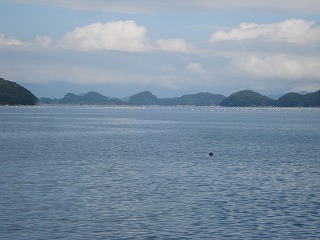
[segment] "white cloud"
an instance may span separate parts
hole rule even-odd
[[[50,37],[46,36],[41,36],[37,35],[35,38],[35,39],[28,41],[23,41],[13,36],[9,37],[5,37],[5,35],[4,34],[0,34],[0,47],[12,48],[17,49],[27,49],[32,50],[37,49],[40,47],[48,47],[52,45],[53,41]]]
[[[265,79],[270,78],[293,79],[319,79],[320,73],[320,57],[307,57],[295,56],[279,55],[275,55],[264,58],[260,58],[256,56],[247,56],[239,57],[234,59],[231,64],[233,69],[237,72],[252,77]]]
[[[129,20],[131,21],[114,21],[103,24],[99,22],[88,25],[82,27],[78,27],[71,32],[64,35],[60,41],[59,47],[70,48],[82,51],[109,50],[136,52],[140,52],[152,50],[159,50],[169,52],[186,52],[192,48],[183,38],[158,39],[154,41],[148,40],[146,36],[147,29],[142,26],[137,26],[136,21]],[[40,38],[41,42],[51,43],[50,39]]]
[[[257,39],[265,41],[279,41],[302,44],[315,44],[320,42],[320,27],[313,22],[308,21],[301,19],[289,19],[282,22],[273,24],[263,24],[259,25],[254,23],[241,23],[239,27],[233,29],[227,32],[225,31],[218,31],[212,34],[210,38],[210,42],[231,41],[236,41],[253,39]]]
[[[62,47],[73,48],[84,51],[97,50],[107,50],[130,51],[134,52],[143,51],[147,50],[148,46],[147,46],[145,34],[146,34],[146,28],[142,26],[138,26],[134,21],[116,21],[103,24],[99,22],[95,23],[82,27],[78,27],[73,31],[68,33],[62,38],[60,42]]]
[[[4,34],[0,34],[0,47],[2,46],[6,47],[11,46],[15,46],[22,45],[23,43],[22,41],[15,37],[5,37],[5,35]]]
[[[205,75],[208,73],[206,70],[204,70],[201,64],[196,62],[191,62],[189,63],[188,63],[186,68],[191,72],[196,74]]]
[[[189,47],[187,43],[184,39],[178,38],[173,38],[171,39],[160,39],[156,40],[157,47],[161,50],[163,51],[174,52],[187,52],[189,49]]]

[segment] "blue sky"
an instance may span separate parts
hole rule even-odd
[[[79,1],[63,0],[0,0],[0,77],[16,82],[28,88],[38,97],[62,97],[66,92],[82,93],[90,91],[96,91],[110,97],[127,97],[140,91],[149,90],[159,97],[169,97],[205,91],[227,95],[240,90],[249,89],[265,94],[299,91],[315,91],[320,89],[320,0],[270,0],[265,2],[254,0],[172,0],[154,1],[138,0],[134,1],[124,0],[83,0]]]

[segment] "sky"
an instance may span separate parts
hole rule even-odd
[[[0,77],[18,83],[27,88],[38,97],[62,98],[68,91],[77,94],[95,91],[110,97],[127,97],[147,89],[159,97],[171,97],[200,92],[218,93],[227,96],[234,92],[249,89],[266,95],[271,94],[305,91],[313,92],[320,89],[320,0],[270,0],[266,1],[250,0],[105,0],[0,0]]]

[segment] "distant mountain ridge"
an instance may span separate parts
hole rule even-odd
[[[283,107],[320,107],[320,90],[317,91],[313,93],[309,93],[304,95],[302,95],[298,93],[290,93],[283,95],[285,96],[280,97],[278,101],[276,101],[276,106]]]
[[[261,107],[265,106],[286,107],[320,107],[320,90],[313,93],[309,93],[304,95],[297,93],[288,93],[284,95],[277,100],[272,99],[259,93],[249,90],[243,90],[232,94],[228,97],[223,100],[220,104],[221,106],[244,107]]]
[[[267,97],[271,98],[269,99],[277,100],[281,97],[287,94],[288,93],[278,93],[280,94],[275,94],[267,95]],[[297,94],[304,95],[311,93],[306,91],[301,91],[296,93],[299,93]]]
[[[64,97],[60,99],[42,98],[39,99],[39,103],[48,104],[59,104],[80,105],[120,105],[124,102],[119,99],[115,98],[109,98],[103,95],[92,91],[85,94],[83,94],[77,95],[73,93],[67,93]]]
[[[60,99],[42,98],[39,99],[39,103],[46,104],[56,104],[95,105],[184,105],[207,106],[218,105],[226,97],[220,94],[215,94],[204,92],[201,93],[184,95],[180,97],[172,98],[159,98],[157,97],[149,91],[144,91],[129,97],[127,101],[121,100],[117,98],[109,98],[100,94],[96,92],[90,92],[86,94],[77,95],[72,93],[67,93],[64,97]]]
[[[76,95],[72,93],[67,93],[62,99],[58,100],[58,103],[61,104],[79,104],[100,105],[115,105],[122,104],[122,101],[118,99],[109,98],[96,92],[90,91],[92,92],[85,93],[87,94]]]
[[[93,91],[83,94],[77,95],[73,93],[67,93],[62,99],[42,98],[39,99],[27,89],[14,82],[0,78],[0,105],[23,105],[48,104],[89,105],[162,105],[166,106],[175,105],[212,106],[245,107],[262,107],[266,106],[285,107],[320,107],[320,90],[312,93],[308,93],[304,92],[296,93],[293,92],[282,95],[278,100],[273,99],[251,90],[244,90],[234,93],[227,97],[220,94],[214,94],[207,92],[202,92],[194,94],[187,94],[180,97],[168,98],[159,98],[149,91],[141,92],[124,99],[114,98],[110,98]]]
[[[184,95],[180,97],[170,98],[163,98],[159,99],[149,91],[145,91],[131,96],[127,102],[130,105],[187,105],[204,106],[208,106],[219,105],[221,101],[226,97],[220,94],[214,94],[206,92],[200,92],[202,93]]]
[[[214,106],[239,107],[264,107],[268,106],[283,107],[320,107],[320,89],[316,92],[303,95],[298,93],[289,93],[285,94],[277,100],[272,99],[259,93],[249,90],[243,90],[238,92],[234,93],[227,97],[220,94],[214,94],[206,92],[202,92],[194,94],[188,94],[180,97],[168,98],[159,98],[157,97],[149,91],[141,92],[129,97],[127,101],[121,100],[117,98],[109,98],[96,92],[89,92],[86,94],[77,95],[72,93],[67,93],[62,99],[40,98],[38,103],[47,104],[61,104],[94,105],[162,105],[166,106],[175,105]]]

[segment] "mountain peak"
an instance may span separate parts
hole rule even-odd
[[[138,93],[130,97],[128,101],[128,104],[133,105],[155,105],[159,104],[159,99],[153,94],[149,91],[144,91],[139,93]]]
[[[224,99],[221,103],[222,106],[231,106],[244,107],[265,106],[272,106],[273,104],[273,100],[259,93],[255,92],[251,90],[243,90],[232,94],[228,97]]]

